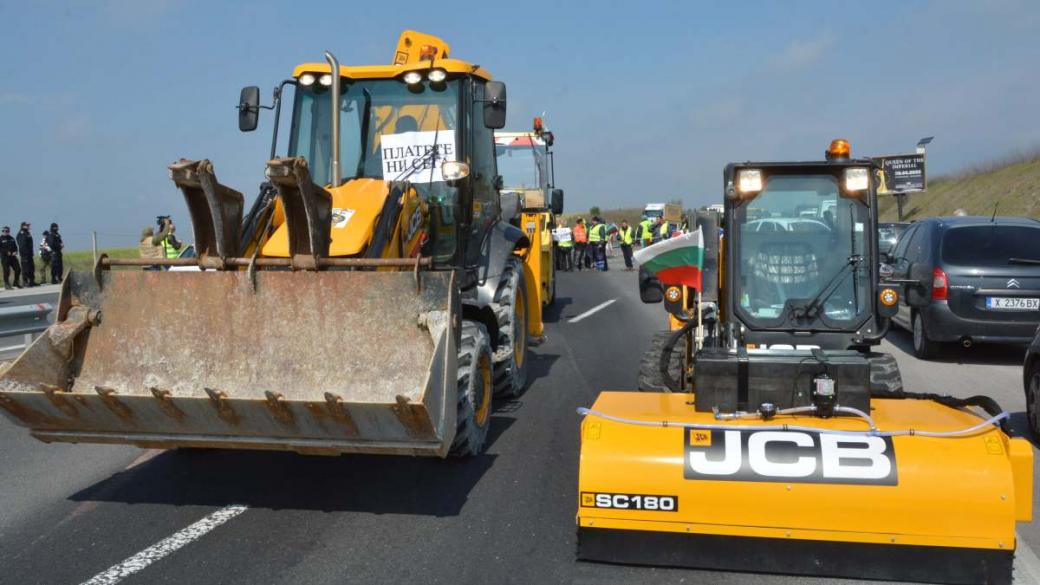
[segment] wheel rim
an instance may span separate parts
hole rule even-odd
[[[519,288],[518,293],[515,298],[514,325],[514,339],[513,346],[514,358],[517,368],[522,367],[525,358],[527,329],[526,318],[526,299]]]
[[[1029,400],[1027,406],[1030,411],[1034,430],[1040,433],[1040,410],[1038,402],[1040,399],[1040,368],[1032,374],[1029,387],[1030,393]]]
[[[475,413],[475,420],[478,426],[484,426],[489,415],[490,411],[492,388],[492,375],[490,361],[486,354],[481,353],[477,366],[479,370],[477,379],[473,381],[481,383],[481,388],[474,390],[474,398],[479,400],[476,406]]]

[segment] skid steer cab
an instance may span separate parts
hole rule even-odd
[[[275,89],[273,105],[261,105],[258,87],[244,88],[237,111],[240,130],[256,130],[261,108],[275,111],[270,161],[256,169],[268,179],[247,211],[242,193],[220,183],[209,160],[179,160],[168,168],[189,207],[199,257],[147,263],[199,266],[202,272],[141,271],[139,261],[101,258],[91,273],[72,272],[63,285],[57,322],[0,376],[0,409],[45,442],[127,443],[149,447],[203,447],[290,450],[306,453],[377,453],[439,456],[479,454],[485,446],[494,396],[516,396],[526,384],[528,338],[541,330],[540,312],[528,310],[529,283],[522,260],[531,244],[524,232],[502,220],[493,132],[506,124],[506,88],[483,68],[449,56],[449,45],[435,36],[405,30],[389,65],[345,66],[327,51],[323,62],[301,64]],[[287,149],[279,156],[277,131],[283,100],[292,95]],[[178,290],[178,295],[156,295],[157,290]]]
[[[1032,520],[1032,447],[1009,432],[1008,413],[987,396],[951,397],[938,388],[905,390],[893,357],[872,351],[884,334],[901,291],[890,281],[878,282],[877,207],[871,160],[850,158],[848,143],[835,140],[823,161],[730,164],[724,171],[725,208],[720,226],[717,214],[705,211],[692,218],[704,240],[701,290],[661,284],[646,270],[639,275],[642,300],[664,303],[670,326],[655,338],[641,365],[640,392],[603,392],[583,415],[578,497],[579,558],[598,561],[942,583],[1011,583],[1017,523]]]

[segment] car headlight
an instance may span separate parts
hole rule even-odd
[[[303,73],[299,78],[299,84],[305,86],[309,86],[313,85],[316,79],[315,75],[308,73]]]
[[[441,165],[441,174],[445,181],[456,181],[464,178],[468,176],[470,172],[469,165],[463,162],[457,161],[444,161]]]
[[[844,172],[845,186],[846,191],[855,192],[866,190],[869,185],[869,176],[867,168],[858,167],[846,168]]]
[[[422,80],[422,76],[420,72],[416,71],[410,71],[403,74],[402,79],[406,84],[411,85],[419,84]]]
[[[737,187],[739,192],[743,194],[748,194],[760,192],[763,187],[762,174],[761,170],[755,169],[742,169],[738,171],[737,180]]]
[[[441,69],[433,69],[428,72],[427,77],[431,82],[438,83],[445,81],[447,74],[445,70]]]

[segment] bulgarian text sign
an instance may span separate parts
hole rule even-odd
[[[381,136],[381,149],[384,180],[401,180],[407,178],[414,182],[439,182],[444,180],[441,174],[441,162],[446,161],[454,161],[456,157],[454,138],[454,131],[419,131],[385,135]]]

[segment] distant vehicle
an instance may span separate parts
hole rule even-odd
[[[178,259],[186,259],[196,258],[197,254],[194,245],[188,245],[178,254]],[[172,266],[168,268],[171,271],[201,271],[202,269],[198,266]]]
[[[886,254],[890,252],[895,245],[901,234],[910,226],[910,222],[888,222],[888,223],[878,223],[878,240],[879,252]]]
[[[745,231],[752,232],[788,232],[811,233],[828,232],[832,231],[831,227],[823,222],[813,219],[771,218],[760,219],[749,222],[745,227]]]
[[[886,258],[892,269],[892,278],[907,283],[906,294],[901,296],[897,314],[892,321],[913,332],[914,355],[926,359],[934,356],[943,342],[959,342],[967,348],[977,342],[1014,343],[1029,344],[1040,321],[1040,221],[1015,217],[969,217],[932,218],[912,223]]]
[[[683,211],[681,205],[670,203],[650,203],[645,206],[642,216],[645,219],[655,220],[661,216],[666,222],[679,224],[682,220],[682,215]]]
[[[1023,379],[1027,408],[1027,415],[1030,428],[1035,439],[1040,441],[1040,327],[1038,327],[1033,340],[1027,351],[1023,372]]]

